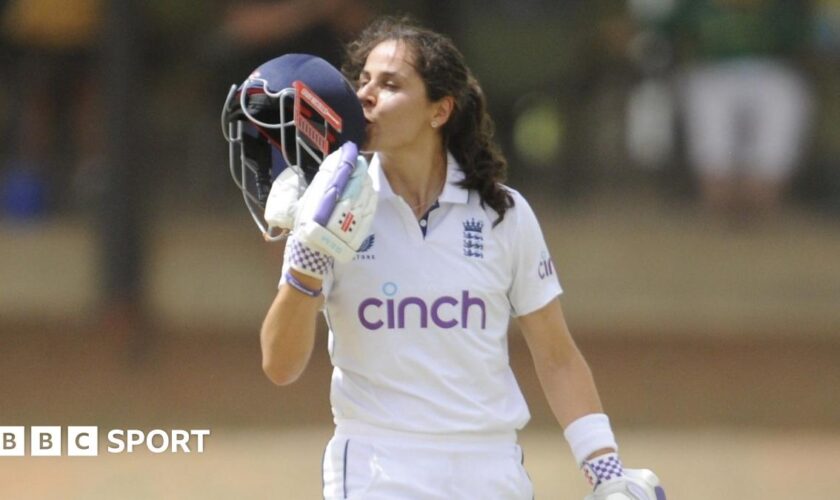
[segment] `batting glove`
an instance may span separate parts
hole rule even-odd
[[[299,205],[299,200],[306,187],[304,179],[290,168],[285,168],[273,182],[266,203],[264,216],[268,229],[264,235],[265,239],[270,241],[278,239],[289,234],[294,227]]]
[[[375,214],[377,202],[377,194],[367,173],[367,162],[358,152],[356,145],[349,141],[325,159],[312,182],[297,205],[297,214],[294,231],[287,244],[287,249],[291,243],[289,263],[292,268],[310,276],[321,278],[334,259],[340,262],[350,261],[369,233]]]
[[[586,496],[584,500],[666,500],[664,489],[660,485],[659,478],[649,469],[624,469],[616,453],[609,453],[585,461],[582,468],[586,477],[593,489],[593,493]]]

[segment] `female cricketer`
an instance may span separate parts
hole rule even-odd
[[[558,297],[562,291],[538,222],[526,200],[516,191],[502,184],[507,163],[492,139],[492,125],[481,88],[450,39],[402,19],[381,18],[371,25],[349,46],[344,72],[353,86],[364,116],[365,138],[362,144],[347,143],[326,158],[299,200],[270,199],[266,212],[282,211],[295,204],[279,289],[261,328],[262,369],[279,386],[294,382],[306,367],[314,345],[317,315],[324,314],[329,328],[329,351],[333,367],[330,398],[336,427],[322,463],[325,499],[532,499],[533,492],[516,438],[531,416],[510,367],[506,340],[510,318],[515,317],[530,349],[541,385],[574,456],[593,488],[591,499],[665,500],[656,476],[649,470],[624,469],[589,368],[570,335]],[[271,191],[300,192],[280,176]]]

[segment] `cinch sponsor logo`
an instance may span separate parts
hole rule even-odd
[[[204,453],[204,438],[210,435],[210,429],[174,429],[170,430],[154,429],[147,432],[137,429],[113,429],[107,432],[108,447],[107,452],[111,454],[133,453],[135,449],[143,446],[153,454],[170,453]],[[29,456],[62,456],[62,442],[66,444],[66,456],[99,456],[99,428],[95,426],[66,426],[66,442],[62,440],[62,426],[30,426],[29,431]],[[21,457],[26,455],[26,426],[0,426],[0,457],[11,456]]]
[[[362,300],[358,308],[358,317],[360,322],[366,329],[375,331],[380,329],[397,330],[408,328],[429,328],[429,324],[441,329],[468,328],[472,324],[474,328],[480,321],[480,329],[486,329],[486,304],[481,298],[471,297],[469,290],[462,290],[459,297],[443,296],[430,300],[415,296],[397,297],[398,286],[394,283],[386,282],[381,289],[386,298],[373,297]]]
[[[538,275],[540,279],[544,279],[554,274],[554,267],[553,262],[550,257],[546,252],[543,252],[542,257],[538,265]]]

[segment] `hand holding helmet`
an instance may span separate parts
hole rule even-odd
[[[300,201],[300,208],[294,232],[294,236],[298,241],[342,262],[350,261],[369,234],[376,210],[377,195],[372,186],[372,182],[367,173],[367,161],[358,154],[357,146],[351,142],[347,142],[336,152],[330,155],[323,163],[318,173]]]
[[[334,261],[347,262],[353,257],[368,235],[375,215],[377,196],[367,172],[367,162],[358,152],[356,144],[348,142],[326,159],[302,198],[295,205],[296,215],[294,229],[287,241],[284,258],[289,268],[313,278],[321,280],[332,266]],[[292,276],[287,275],[285,280],[302,292],[315,297],[321,291],[307,289]],[[285,189],[280,182],[279,189]]]

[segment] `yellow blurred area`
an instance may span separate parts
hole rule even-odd
[[[90,46],[97,38],[102,27],[102,13],[104,2],[100,0],[12,0],[6,3],[3,19],[3,30],[8,37],[16,42],[43,48],[59,48],[63,49]]]

